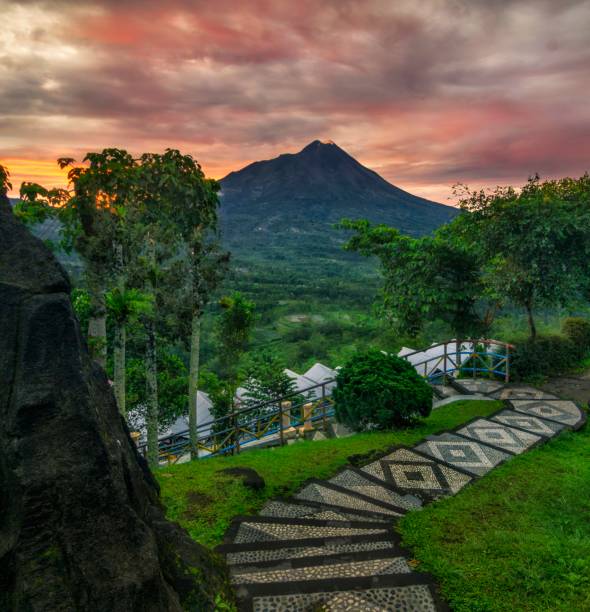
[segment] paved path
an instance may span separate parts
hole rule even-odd
[[[411,553],[400,546],[399,537],[393,528],[396,519],[406,513],[440,497],[454,494],[501,463],[557,435],[564,429],[578,429],[583,425],[585,416],[575,403],[535,388],[467,378],[453,384],[463,394],[475,393],[506,401],[503,409],[485,418],[477,418],[453,430],[430,436],[411,447],[395,447],[379,459],[358,468],[347,465],[330,480],[310,480],[289,500],[270,500],[258,516],[239,517],[234,520],[219,551],[224,555],[230,567],[241,610],[258,612],[361,611],[413,611],[420,612],[446,610],[433,577],[413,570],[410,563]]]

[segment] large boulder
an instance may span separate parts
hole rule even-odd
[[[7,199],[0,194],[0,611],[147,611],[214,610],[216,597],[227,601],[232,597],[223,561],[190,539],[179,526],[165,520],[156,483],[131,440],[103,371],[90,360],[70,300],[70,284],[66,274],[49,250],[13,216]]]

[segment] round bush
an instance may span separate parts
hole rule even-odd
[[[571,317],[564,320],[562,327],[562,333],[570,339],[578,348],[582,357],[590,351],[590,321],[581,317]]]
[[[395,356],[385,354],[377,350],[370,350],[355,355],[340,371],[337,377],[337,385],[333,392],[337,420],[348,427],[357,431],[377,429],[386,429],[414,422],[419,417],[429,416],[432,406],[432,390],[428,384],[407,361]]]

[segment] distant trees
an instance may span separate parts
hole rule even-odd
[[[537,307],[563,305],[588,293],[590,240],[590,178],[587,174],[579,179],[564,179],[541,182],[538,177],[531,178],[521,190],[501,186],[492,191],[471,191],[459,185],[460,205],[463,213],[429,237],[411,238],[387,226],[372,226],[366,221],[343,220],[340,227],[354,232],[344,248],[379,258],[384,279],[382,306],[387,317],[403,332],[416,335],[427,320],[438,319],[446,321],[458,336],[485,333],[489,328],[497,311],[507,303],[522,307],[527,314],[530,336],[536,337],[534,312]]]

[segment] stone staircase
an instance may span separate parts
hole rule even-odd
[[[452,382],[452,389],[462,395],[473,394],[504,401],[504,407],[489,417],[475,419],[453,430],[428,437],[411,448],[397,446],[379,458],[359,467],[347,466],[327,480],[310,479],[291,499],[275,499],[266,503],[259,516],[236,517],[226,534],[225,543],[217,548],[228,563],[241,610],[257,612],[350,611],[436,611],[448,609],[440,597],[433,576],[412,570],[411,553],[401,547],[394,523],[400,516],[438,498],[454,494],[501,463],[559,434],[564,428],[577,429],[583,425],[586,416],[573,402],[560,399],[531,387],[507,385],[489,380],[467,379]]]

